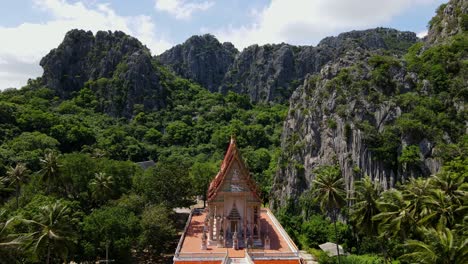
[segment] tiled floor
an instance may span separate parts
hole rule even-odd
[[[207,250],[201,250],[201,240],[203,228],[203,223],[207,213],[203,213],[198,215],[193,215],[183,242],[180,253],[195,253],[199,254],[202,253],[208,255],[214,253],[226,253],[226,249],[228,251],[229,257],[245,257],[245,249],[235,250],[231,248],[227,249],[209,245]],[[278,229],[274,226],[273,221],[263,209],[261,212],[261,223],[263,232],[268,231],[270,239],[270,250],[265,250],[265,252],[292,252],[287,243],[285,238],[281,234]]]

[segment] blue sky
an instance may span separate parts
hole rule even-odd
[[[0,34],[2,38],[0,45],[0,89],[11,87],[20,87],[25,84],[28,78],[35,78],[43,73],[38,61],[62,41],[64,34],[72,28],[80,28],[93,31],[102,30],[121,30],[140,39],[154,54],[158,54],[196,34],[212,33],[222,41],[230,41],[240,50],[253,44],[279,43],[284,42],[300,45],[315,45],[324,37],[355,29],[366,29],[380,26],[412,31],[424,36],[427,23],[434,14],[436,7],[447,1],[437,0],[242,0],[236,1],[214,0],[133,0],[8,0],[3,2],[0,11]]]

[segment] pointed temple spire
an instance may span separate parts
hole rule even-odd
[[[222,183],[231,164],[236,160],[239,161],[240,169],[244,171],[247,176],[247,183],[250,189],[259,201],[261,201],[259,189],[254,180],[251,178],[249,173],[241,157],[240,157],[236,142],[236,137],[234,133],[231,136],[230,142],[222,163],[219,171],[215,177],[212,181],[209,186],[207,198],[209,203],[215,197]]]

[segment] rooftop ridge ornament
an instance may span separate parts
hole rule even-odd
[[[230,144],[236,144],[236,136],[233,132],[233,134],[231,134]]]

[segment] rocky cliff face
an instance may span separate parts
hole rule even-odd
[[[286,44],[260,46],[256,45],[251,46],[242,51],[231,66],[225,77],[221,86],[221,92],[232,91],[249,95],[253,102],[286,101],[294,90],[304,79],[307,74],[318,73],[325,64],[343,55],[348,51],[358,48],[369,50],[384,49],[396,53],[401,53],[418,40],[413,32],[401,32],[393,29],[381,28],[367,30],[350,32],[341,34],[336,37],[328,37],[321,41],[317,47],[309,46],[294,46]]]
[[[309,189],[315,176],[314,169],[324,165],[339,165],[348,190],[352,190],[353,182],[364,175],[368,175],[387,189],[413,175],[432,175],[440,169],[440,161],[434,158],[434,142],[425,137],[414,137],[409,134],[392,134],[391,127],[402,114],[402,110],[393,96],[414,90],[417,76],[409,72],[396,60],[388,70],[389,82],[395,85],[391,88],[374,83],[373,77],[376,66],[368,62],[377,58],[371,53],[358,49],[329,64],[325,65],[319,75],[309,76],[291,97],[289,113],[284,125],[282,137],[282,154],[274,183],[272,207],[285,206],[289,199],[297,200],[304,191]],[[411,145],[417,147],[422,160],[410,168],[400,162],[402,150]],[[381,139],[375,140],[380,135]]]
[[[424,44],[415,46],[404,60],[397,51],[390,56],[381,51],[386,48],[384,38],[367,37],[365,42],[357,41],[358,37],[326,38],[317,47],[333,47],[340,56],[334,58],[320,69],[318,74],[307,76],[302,84],[294,92],[289,100],[290,108],[283,128],[282,141],[282,152],[273,185],[271,207],[276,208],[287,206],[290,201],[297,202],[301,195],[310,188],[315,176],[314,170],[323,165],[338,165],[342,172],[347,190],[352,190],[354,182],[367,174],[385,188],[390,188],[412,176],[428,176],[438,172],[441,166],[440,146],[455,144],[468,129],[468,124],[464,119],[467,96],[462,94],[468,86],[467,68],[462,62],[468,55],[466,48],[459,47],[467,44],[466,29],[447,29],[451,21],[461,21],[460,15],[452,18],[451,14],[466,7],[466,1],[454,1],[442,6],[435,20],[445,25],[436,32],[433,27]],[[450,113],[451,130],[442,126],[436,118]],[[412,37],[401,35],[406,44],[412,43]],[[459,39],[457,43],[447,39],[456,34]],[[337,51],[348,45],[354,48]],[[453,46],[436,46],[448,42]],[[454,81],[444,79],[449,74]],[[356,32],[344,33],[351,36]],[[456,65],[452,71],[449,65]],[[437,109],[439,103],[445,106]],[[447,81],[439,82],[438,77]]]
[[[136,39],[121,32],[110,32],[100,31],[94,36],[91,31],[73,30],[67,33],[62,43],[42,59],[40,63],[44,70],[42,79],[45,85],[52,89],[62,98],[68,99],[81,89],[87,84],[99,95],[101,109],[110,115],[131,117],[134,104],[142,104],[147,109],[155,109],[164,105],[164,89],[159,82],[159,74],[156,68],[152,66],[152,58],[148,49]]]
[[[462,32],[468,30],[468,1],[462,0],[453,0],[448,3],[440,6],[437,11],[437,15],[429,22],[429,30],[426,39],[426,44],[435,44],[443,42],[450,37]]]
[[[363,31],[353,31],[324,39],[317,47],[309,46],[295,46],[287,44],[267,45],[254,45],[245,49],[240,53],[229,43],[220,44],[212,35],[193,36],[184,43],[176,46],[157,57],[162,64],[172,69],[177,75],[194,80],[211,91],[226,93],[230,91],[249,95],[252,102],[283,102],[288,100],[293,91],[304,79],[307,74],[318,73],[323,65],[358,47],[369,50],[384,49],[396,53],[401,53],[418,40],[413,32],[401,32],[393,29],[377,28]]]
[[[229,67],[233,62],[235,57],[239,52],[231,43],[227,42],[222,44],[212,35],[207,34],[202,36],[193,36],[183,43],[172,48],[158,56],[157,59],[164,65],[170,68],[177,74],[183,77],[197,82],[212,92],[217,92],[221,82]]]

